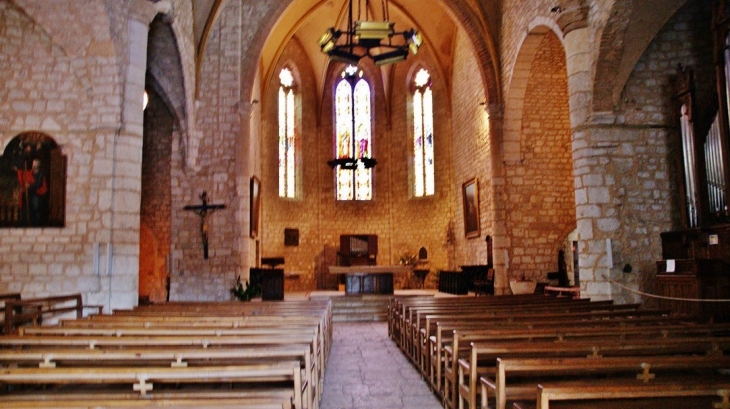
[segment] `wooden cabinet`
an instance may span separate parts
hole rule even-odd
[[[730,322],[730,303],[712,301],[730,299],[730,270],[724,261],[716,259],[682,260],[673,260],[675,272],[667,272],[667,260],[657,262],[656,292],[662,297],[658,301],[659,307],[669,309],[681,314],[700,314],[710,317],[719,322]]]
[[[260,284],[261,288],[262,301],[277,301],[284,300],[284,269],[268,268],[250,268],[250,285]]]

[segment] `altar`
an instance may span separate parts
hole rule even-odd
[[[384,266],[363,265],[359,266],[329,266],[329,273],[337,275],[346,275],[345,288],[346,294],[394,294],[393,279],[394,274],[410,274],[413,267],[406,267],[399,265]]]

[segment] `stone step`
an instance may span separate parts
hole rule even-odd
[[[374,296],[362,295],[360,296],[341,296],[332,298],[333,306],[333,321],[338,322],[375,321],[386,321],[388,316],[388,305],[391,297],[383,296]]]

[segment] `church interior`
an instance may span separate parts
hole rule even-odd
[[[245,281],[269,259],[281,260],[286,293],[339,289],[343,280],[329,273],[329,267],[342,265],[341,237],[377,236],[377,252],[366,263],[395,267],[424,250],[417,267],[428,271],[422,286],[437,289],[439,272],[459,271],[462,266],[490,266],[495,294],[510,294],[510,280],[549,281],[549,273],[561,272],[567,283],[594,299],[653,302],[664,260],[682,260],[677,265],[696,273],[698,259],[724,271],[730,256],[726,246],[727,100],[720,7],[714,1],[591,1],[585,0],[519,1],[426,0],[415,5],[405,1],[279,1],[262,3],[239,0],[88,1],[82,5],[66,1],[2,1],[3,108],[0,117],[3,180],[0,290],[38,296],[79,291],[86,301],[111,309],[129,308],[143,302],[227,300],[238,277]],[[352,61],[347,60],[348,21],[390,21],[390,38],[357,54],[355,76],[368,86],[367,120],[341,120],[336,91]],[[36,156],[50,186],[39,200],[43,217],[38,225],[15,173],[23,165],[28,173]],[[329,163],[362,148],[375,165],[360,171]],[[341,136],[361,132],[356,123],[365,123],[368,140],[339,146]],[[337,33],[335,54],[319,43],[328,32]],[[410,278],[395,274],[395,289],[413,287]],[[715,293],[700,298],[722,298],[722,283],[714,283]],[[679,85],[689,75],[685,100]],[[382,59],[406,50],[393,62]]]
[[[730,166],[730,6],[725,0],[89,0],[0,0],[0,257],[0,293],[30,299],[78,294],[80,303],[108,312],[158,307],[165,313],[210,302],[219,302],[215,315],[229,315],[233,304],[253,315],[266,314],[265,303],[238,303],[238,299],[262,297],[263,301],[322,293],[394,295],[407,290],[448,295],[434,304],[475,311],[474,298],[499,303],[500,296],[557,291],[559,300],[574,298],[702,316],[716,322],[730,322],[730,215],[728,205]],[[460,395],[458,368],[434,346],[428,356],[401,316],[390,313],[388,334],[448,406],[479,406],[475,394]],[[331,304],[300,302],[278,310],[281,317],[297,313],[313,326],[323,355],[331,343]],[[283,406],[317,408],[325,356],[316,354],[302,386],[294,369],[294,391]],[[5,319],[16,311],[6,302]]]
[[[185,407],[304,408],[360,408],[354,402],[323,404],[324,367],[333,344],[332,303],[323,294],[348,296],[385,295],[388,342],[419,375],[439,407],[536,407],[547,408],[549,400],[606,399],[606,389],[633,399],[638,392],[617,382],[598,391],[556,383],[513,396],[480,365],[509,352],[479,343],[508,335],[465,331],[515,327],[499,317],[534,321],[526,325],[573,328],[576,321],[602,318],[602,326],[585,325],[569,353],[556,344],[541,346],[543,353],[577,360],[532,362],[530,377],[546,371],[634,371],[636,366],[616,344],[601,345],[606,360],[587,369],[584,356],[596,353],[595,339],[642,332],[632,343],[644,369],[643,399],[683,396],[678,402],[730,406],[730,381],[714,372],[730,365],[723,357],[730,318],[730,191],[730,3],[719,0],[0,0],[0,281],[4,337],[0,335],[0,395],[14,392],[9,383],[54,384],[48,354],[39,359],[24,347],[72,348],[71,334],[87,352],[55,351],[57,360],[69,359],[66,376],[81,384],[120,378],[117,364],[99,367],[96,381],[69,367],[85,360],[167,360],[141,338],[165,335],[180,371],[165,368],[132,378],[135,392]],[[242,398],[249,390],[191,392],[185,401],[171,384],[199,381],[202,361],[237,364],[208,370],[208,382],[285,380],[290,389]],[[648,359],[667,371],[703,370],[702,377],[674,389],[649,382]],[[12,321],[40,324],[46,313],[76,314],[79,322],[17,331]],[[59,407],[56,401],[37,402],[26,396],[13,401],[17,407]],[[518,333],[513,349],[531,350],[536,333]],[[254,368],[265,356],[250,344],[266,336],[266,355],[277,363]],[[177,350],[196,343],[215,346],[216,354]],[[119,351],[103,358],[93,352],[97,345]],[[642,356],[678,350],[683,358]],[[109,407],[126,407],[127,402],[106,396]],[[675,406],[650,400],[641,408]]]

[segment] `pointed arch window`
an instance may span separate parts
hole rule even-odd
[[[417,72],[414,80],[413,105],[413,173],[414,196],[419,197],[433,195],[435,191],[434,150],[433,132],[434,128],[433,115],[433,103],[430,74],[427,70],[422,69]]]
[[[352,166],[340,165],[335,166],[336,178],[336,200],[372,200],[372,171],[371,167],[366,166],[362,159],[372,158],[371,97],[370,85],[363,77],[362,71],[353,66],[349,66],[342,74],[342,79],[337,82],[335,93],[335,157],[339,159],[352,158],[356,160]]]
[[[278,100],[278,155],[279,189],[279,196],[286,198],[295,198],[297,177],[296,170],[297,148],[297,139],[295,102],[294,79],[292,73],[287,67],[281,70],[279,77],[280,81]]]

